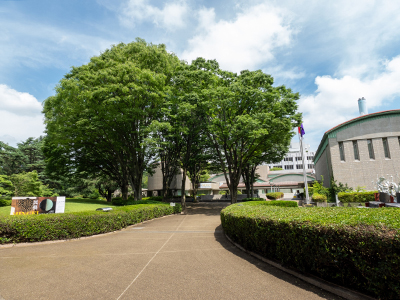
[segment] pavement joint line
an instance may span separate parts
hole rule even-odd
[[[149,261],[139,273],[128,286],[121,294],[116,300],[119,300],[124,294],[132,285],[142,273],[147,267],[151,262],[163,248],[169,241],[174,235],[176,233],[172,233],[170,237],[168,239],[161,247],[153,256]],[[186,219],[187,215],[185,215],[185,216],[181,222],[176,230],[178,230],[180,226],[181,226],[185,219]]]
[[[302,274],[296,271],[284,267],[280,264],[270,260],[260,255],[246,249],[240,245],[236,243],[229,238],[227,234],[224,236],[234,245],[239,249],[260,260],[279,269],[296,277],[304,281],[317,287],[344,298],[350,300],[375,300],[377,299],[356,291],[351,290],[345,287],[340,286],[317,277],[307,274]]]

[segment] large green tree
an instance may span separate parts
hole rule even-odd
[[[45,121],[47,134],[45,152],[49,166],[56,173],[57,166],[74,175],[84,171],[92,174],[103,175],[117,182],[125,199],[127,198],[128,184],[133,188],[135,199],[141,199],[142,177],[145,170],[151,172],[151,165],[155,158],[157,150],[153,146],[152,122],[160,118],[161,112],[174,70],[179,61],[176,56],[167,52],[164,45],[147,44],[144,40],[138,38],[136,42],[116,45],[98,56],[92,58],[88,64],[73,68],[60,82],[56,89],[56,95],[47,99],[44,104]]]
[[[232,198],[232,203],[237,202],[237,189],[242,173],[242,169],[261,153],[266,152],[271,146],[271,141],[275,141],[287,147],[293,134],[293,128],[298,125],[301,120],[301,114],[297,113],[297,102],[299,95],[283,86],[273,87],[273,77],[260,71],[243,71],[238,75],[233,73],[220,70],[217,62],[201,60],[198,64],[206,72],[215,74],[218,84],[203,91],[203,104],[206,109],[207,117],[205,123],[213,156],[213,162],[219,165],[223,172]]]

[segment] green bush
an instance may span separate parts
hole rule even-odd
[[[267,192],[266,197],[271,200],[275,200],[278,199],[283,198],[284,194],[285,193],[279,192],[270,192],[272,193],[268,193]]]
[[[317,276],[340,285],[348,287],[381,299],[400,299],[400,225],[399,210],[387,208],[373,209],[343,208],[339,207],[329,208],[286,208],[264,205],[258,205],[254,202],[231,205],[221,211],[221,220],[224,231],[232,240],[247,249],[290,268]]]
[[[168,204],[154,204],[152,205],[135,205],[116,208],[108,212],[96,211],[62,214],[48,214],[21,216],[11,216],[0,219],[0,243],[11,243],[30,242],[76,238],[94,235],[117,230],[147,220],[163,216],[181,212],[182,208],[178,203],[173,207]]]
[[[245,202],[250,201],[263,201],[263,199],[262,198],[258,198],[252,197],[254,198],[245,198],[239,201]]]
[[[326,195],[322,195],[318,193],[315,192],[312,197],[312,200],[315,202],[325,202],[327,201],[327,197]]]
[[[13,202],[11,200],[1,199],[0,200],[0,207],[9,206],[11,206],[11,202]]]
[[[374,195],[374,193],[378,193],[378,191],[370,191],[368,192],[342,192],[338,193],[338,199],[343,203],[355,202],[359,202],[363,203],[375,200]]]
[[[243,204],[248,205],[254,206],[261,205],[273,206],[288,207],[298,207],[298,205],[296,201],[288,201],[282,200],[279,200],[275,201],[253,201],[245,203]]]

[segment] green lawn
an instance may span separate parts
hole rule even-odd
[[[66,200],[65,213],[73,212],[88,211],[93,211],[97,209],[97,208],[110,207],[114,208],[115,206],[110,203],[108,203],[104,200],[79,199],[71,199],[69,198]],[[8,206],[4,207],[0,207],[0,217],[7,216],[11,215],[10,214],[11,206]]]

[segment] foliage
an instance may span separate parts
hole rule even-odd
[[[398,210],[389,208],[375,209],[341,208],[285,208],[262,205],[255,205],[249,202],[244,204],[227,206],[221,213],[221,220],[225,233],[235,242],[247,249],[291,268],[318,276],[326,280],[366,293],[381,299],[400,299],[400,221]]]
[[[356,192],[365,192],[366,190],[366,186],[359,186],[359,184],[356,188]]]
[[[15,190],[14,186],[11,181],[8,177],[7,175],[0,175],[0,195],[3,195],[10,196],[14,195],[14,190]]]
[[[252,198],[245,198],[241,200],[241,202],[254,201],[265,201],[261,198],[254,197]]]
[[[14,195],[17,196],[56,196],[56,194],[39,180],[37,171],[33,171],[31,172],[14,174],[9,177],[15,189]]]
[[[346,184],[340,183],[342,182],[337,183],[337,182],[332,175],[329,191],[330,191],[330,196],[329,200],[332,202],[334,202],[336,201],[335,196],[342,192],[349,192],[353,190],[353,188],[349,187],[348,186],[346,182]]]
[[[271,200],[275,200],[278,199],[283,198],[284,194],[285,193],[279,192],[269,192],[271,193],[267,193],[266,196],[267,198]]]
[[[280,171],[284,169],[278,167],[274,167],[269,170],[271,171]]]
[[[356,202],[363,203],[373,201],[375,201],[374,193],[378,193],[378,191],[371,191],[367,192],[340,192],[338,195],[338,199],[343,203]]]
[[[312,189],[313,195],[316,194],[324,195],[327,198],[325,199],[330,199],[331,193],[329,189],[323,186],[324,180],[324,178],[321,174],[321,183],[317,181],[315,181],[314,180]]]
[[[325,195],[320,194],[316,192],[314,192],[312,196],[312,200],[315,202],[326,202],[327,200],[327,196]]]
[[[167,52],[165,45],[147,44],[143,39],[137,39],[136,42],[115,45],[98,56],[92,58],[88,64],[73,68],[60,82],[56,89],[56,95],[45,100],[44,110],[47,135],[44,148],[49,173],[78,175],[84,173],[104,175],[118,183],[125,200],[128,195],[128,184],[132,187],[136,199],[141,200],[142,179],[144,171],[151,172],[156,156],[152,130],[153,121],[159,120],[174,70],[179,62],[176,56]]]
[[[10,200],[0,199],[0,207],[9,206],[11,206],[11,202],[13,201]]]
[[[78,237],[94,235],[121,229],[131,225],[151,219],[180,212],[182,207],[178,204],[173,208],[168,204],[141,204],[139,205],[127,206],[114,209],[108,212],[102,212],[98,211],[88,212],[56,214],[46,214],[27,216],[11,216],[0,219],[0,243],[10,243],[31,242],[53,240],[78,238]]]
[[[213,161],[223,172],[232,198],[232,203],[237,202],[237,189],[242,173],[242,168],[256,158],[264,154],[264,149],[271,149],[271,157],[275,152],[274,144],[280,146],[278,150],[287,150],[293,133],[292,129],[300,123],[301,114],[296,113],[299,95],[283,86],[273,87],[273,78],[260,70],[256,71],[242,71],[239,75],[221,70],[215,60],[207,61],[199,57],[192,64],[203,70],[208,76],[209,86],[204,89],[202,93],[201,103],[206,114],[204,123]]]
[[[255,205],[253,206],[262,205],[272,206],[289,207],[298,207],[298,205],[296,201],[287,201],[283,200],[271,201],[260,201],[259,198],[252,198],[255,199],[259,199],[257,200],[259,201],[255,200],[251,202],[247,202],[246,205]]]
[[[125,200],[121,197],[116,197],[112,199],[112,204],[118,206],[122,206],[140,204],[145,204],[147,203],[152,204],[156,204],[163,200],[163,197],[161,196],[143,197],[142,200],[135,200],[134,197],[129,196],[127,200]]]

